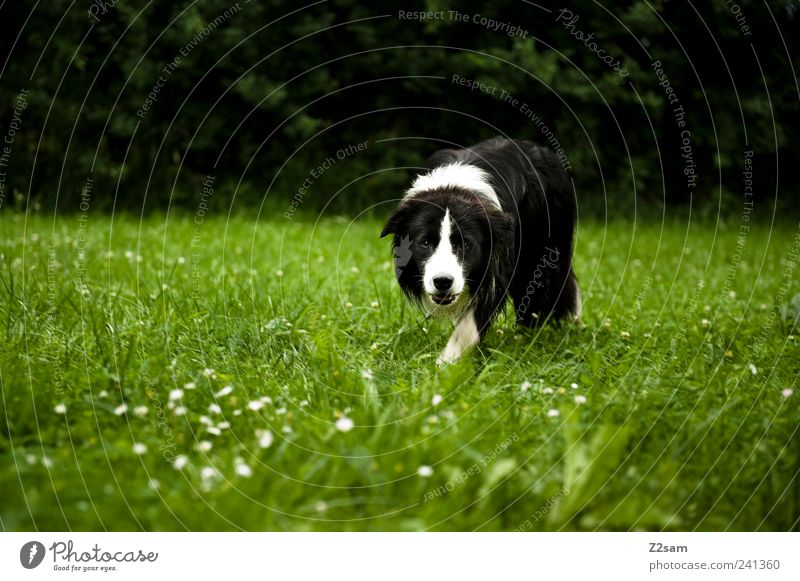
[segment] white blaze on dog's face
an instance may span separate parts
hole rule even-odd
[[[440,224],[438,243],[429,259],[425,263],[423,271],[423,284],[425,292],[433,303],[439,307],[453,305],[465,289],[465,277],[461,260],[454,249],[451,239],[454,225],[448,208]]]

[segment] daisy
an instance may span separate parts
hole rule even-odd
[[[548,395],[555,393],[553,389],[549,387],[544,387],[546,388],[542,388],[542,393]]]
[[[247,405],[248,409],[252,410],[253,411],[257,411],[261,409],[264,405],[263,401],[257,400],[253,400],[255,401],[250,401]]]
[[[525,381],[521,384],[520,388],[522,392],[528,391],[532,385],[530,381]]]
[[[118,416],[120,416],[124,415],[128,411],[128,407],[127,405],[123,403],[115,408],[114,410],[114,414]]]
[[[556,409],[549,409],[547,413],[548,417],[554,418],[559,416],[560,414],[560,412]]]
[[[787,398],[793,395],[793,389],[791,388],[786,388],[781,391],[781,395],[785,398]]]
[[[433,475],[433,467],[426,465],[422,465],[417,468],[417,473],[420,477],[427,478]]]
[[[67,410],[67,406],[63,403],[59,403],[61,404],[57,404],[54,408],[55,413],[60,414],[66,414]]]
[[[210,441],[204,440],[197,443],[197,449],[202,452],[207,452],[211,450],[213,446],[213,445]]]
[[[574,396],[574,400],[576,404],[582,404],[586,403],[587,400],[585,396],[581,395]]]
[[[183,455],[179,455],[174,458],[173,465],[174,469],[181,470],[185,468],[188,464],[188,460],[187,456]]]
[[[209,378],[213,377],[215,374],[215,370],[211,368],[205,368],[203,372],[204,376],[208,377]]]
[[[140,406],[136,406],[133,410],[134,415],[138,417],[142,417],[146,416],[149,410],[148,410],[147,406],[141,405]]]
[[[171,401],[178,400],[182,398],[184,394],[183,390],[179,389],[174,389],[169,392],[169,398]]]
[[[373,378],[373,373],[371,369],[364,369],[361,374],[362,378],[363,378],[367,380],[372,380]]]
[[[576,383],[571,383],[570,387],[573,389],[577,389],[578,388],[578,384]]]
[[[213,414],[220,414],[222,410],[220,406],[219,405],[215,403],[211,403],[208,407],[208,411]]]
[[[234,463],[235,465],[235,471],[237,475],[243,477],[247,478],[251,477],[253,473],[251,468],[240,458],[236,458]]]
[[[432,406],[436,406],[440,404],[442,402],[443,398],[440,394],[435,394],[432,398],[431,402]]]
[[[272,444],[274,440],[272,433],[267,430],[260,433],[258,443],[260,447],[264,449],[269,448]]]
[[[145,444],[139,443],[134,443],[133,448],[133,450],[134,454],[138,455],[142,455],[146,453],[147,452],[147,448]]]
[[[233,391],[233,387],[229,385],[227,385],[217,392],[216,397],[224,397],[228,395]]]
[[[335,425],[337,430],[341,432],[348,432],[354,428],[354,421],[347,417],[341,417],[336,421]]]
[[[188,382],[184,384],[184,388],[188,390],[192,390],[196,388],[196,383],[194,382]]]

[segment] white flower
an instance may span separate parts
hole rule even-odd
[[[251,477],[253,473],[251,468],[240,458],[236,458],[234,462],[236,475],[247,478]]]
[[[284,275],[284,271],[279,269],[275,271],[275,275],[278,277],[283,277]]]
[[[186,260],[185,257],[181,256],[179,256],[177,260],[178,264],[182,264],[181,265],[185,264]]]
[[[787,398],[793,395],[793,389],[791,388],[786,388],[781,391],[781,395],[785,398]]]
[[[178,416],[182,416],[186,414],[186,408],[182,406],[178,406],[173,410],[174,415]]]
[[[150,479],[148,482],[148,487],[153,490],[156,490],[160,488],[161,484],[159,480],[155,479]]]
[[[260,433],[258,443],[260,447],[265,449],[270,447],[274,440],[273,436],[271,432],[266,430]]]
[[[213,425],[213,421],[207,416],[203,415],[199,417],[200,424],[201,423],[208,426],[209,425]]]
[[[134,256],[132,251],[129,250],[124,252],[124,254],[126,258],[130,259]]]
[[[443,398],[440,394],[435,394],[432,398],[431,402],[432,406],[436,406],[440,404],[442,402]]]
[[[63,403],[59,403],[61,404],[57,404],[54,408],[55,413],[60,414],[66,414],[67,410],[67,406]]]
[[[532,385],[531,382],[526,380],[526,381],[523,382],[520,387],[520,390],[524,392],[529,390]]]
[[[169,398],[171,401],[178,400],[182,398],[184,394],[183,390],[179,389],[174,389],[169,392]]]
[[[554,418],[559,416],[560,414],[560,412],[556,409],[549,409],[547,413],[548,417]]]
[[[212,435],[217,436],[221,435],[221,431],[218,427],[212,426],[208,426],[206,429],[207,432]]]
[[[433,467],[426,465],[422,465],[417,468],[417,473],[420,477],[427,478],[433,475]]]
[[[586,403],[587,400],[585,396],[581,395],[574,396],[574,400],[576,404],[582,404]]]
[[[215,468],[208,466],[204,466],[200,472],[201,476],[204,480],[208,480],[217,476],[218,472]]]
[[[710,326],[710,322],[709,320],[704,318],[704,319],[701,320],[701,325],[704,327],[708,327]]]
[[[287,411],[285,407],[282,407],[275,410],[276,415],[282,415],[286,414],[286,410]]]
[[[292,433],[293,430],[292,430],[291,426],[287,425],[286,425],[282,427],[282,432],[286,434],[288,434]]]
[[[748,363],[748,367],[752,375],[755,375],[759,372],[758,371],[756,367],[753,363]]]
[[[346,302],[345,305],[346,309],[347,307],[348,309],[353,307],[353,304],[350,302]]]
[[[204,440],[203,441],[199,441],[196,446],[197,449],[202,452],[207,452],[211,450],[213,446],[213,445],[210,441]]]
[[[188,460],[187,456],[183,455],[179,455],[174,458],[173,465],[174,469],[181,470],[187,466]]]
[[[372,301],[370,305],[373,308],[378,308],[379,306],[379,302],[377,301]]]
[[[108,396],[108,392],[105,390],[103,390],[98,393],[98,397],[100,398],[104,398]]]
[[[194,382],[188,382],[184,384],[184,388],[188,390],[192,390],[196,388],[196,383]]]
[[[209,377],[209,378],[214,376],[215,374],[215,370],[211,368],[205,368],[203,372],[204,376]]]
[[[577,389],[578,388],[578,384],[576,383],[571,383],[570,387],[573,389]]]
[[[209,403],[208,409],[209,413],[216,414],[220,414],[222,410],[220,406],[219,405],[215,403],[211,403],[210,405]]]
[[[369,380],[373,380],[373,373],[371,369],[364,369],[361,374],[362,378]]]
[[[624,338],[630,338],[630,333],[626,331],[622,331],[620,334],[621,337]]]
[[[263,401],[255,400],[254,401],[250,401],[247,405],[248,409],[249,409],[253,411],[257,411],[261,409],[264,405]]]
[[[336,421],[335,425],[337,430],[341,432],[348,432],[354,428],[354,421],[347,417],[341,417]]]
[[[136,406],[133,410],[134,415],[138,417],[143,417],[147,415],[149,410],[148,410],[147,406],[141,405],[140,406]]]
[[[138,455],[142,455],[146,453],[147,452],[147,448],[145,444],[139,443],[134,443],[133,448],[133,450],[134,454]]]
[[[378,349],[379,347],[377,343],[373,343],[370,345],[370,349],[373,350],[373,351]]]
[[[230,427],[230,423],[227,421],[222,421],[217,424],[217,427],[221,430],[229,429]]]
[[[234,388],[232,386],[228,385],[226,386],[225,386],[220,390],[216,393],[216,397],[223,397],[228,395],[232,392]]]
[[[273,403],[271,397],[267,396],[262,396],[260,399],[261,402],[268,405]]]
[[[123,415],[128,411],[128,407],[127,405],[123,403],[115,408],[114,411],[115,415],[119,416]]]
[[[544,387],[543,389],[542,387],[542,393],[548,395],[553,394],[554,392],[552,388],[548,387]]]

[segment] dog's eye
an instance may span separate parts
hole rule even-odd
[[[431,245],[431,241],[428,239],[423,239],[419,241],[420,245],[426,248],[429,248]]]

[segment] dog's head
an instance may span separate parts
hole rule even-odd
[[[500,262],[508,260],[513,244],[512,218],[471,192],[449,189],[406,198],[388,219],[380,237],[394,234],[393,245],[397,278],[404,292],[420,301],[433,312],[445,313],[460,309],[482,286],[495,284]]]

